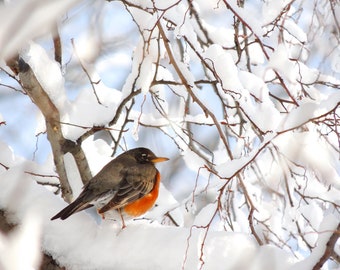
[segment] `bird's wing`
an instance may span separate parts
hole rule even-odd
[[[90,207],[94,205],[106,205],[114,196],[116,192],[120,182],[122,181],[123,177],[122,169],[125,167],[118,161],[114,160],[108,164],[94,177],[84,186],[82,191],[78,197],[69,205],[63,209],[53,217],[50,219],[53,220],[59,218],[63,220],[75,213]]]
[[[99,193],[95,194],[90,190],[89,191],[88,186],[84,186],[83,190],[76,200],[75,200],[70,204],[63,209],[61,211],[51,218],[51,220],[57,219],[59,218],[63,220],[75,213],[93,206],[99,204],[103,205],[107,204],[107,202],[111,200],[115,193],[113,190],[106,191],[102,193],[98,194]]]
[[[78,198],[50,219],[52,220],[57,219],[59,218],[63,220],[67,218],[73,214],[77,212],[88,208],[92,206],[92,204],[82,202],[80,198],[78,196]]]
[[[136,201],[152,191],[155,183],[157,171],[154,166],[148,166],[136,165],[138,166],[129,167],[126,172],[118,187],[114,196],[110,202],[109,202],[97,212],[103,213],[111,209],[116,209],[121,208],[132,202]]]

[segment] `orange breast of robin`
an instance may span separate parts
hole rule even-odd
[[[131,216],[139,216],[143,214],[149,210],[154,204],[158,196],[159,192],[160,180],[160,176],[159,172],[157,172],[156,177],[156,179],[154,187],[151,192],[146,195],[143,197],[129,204],[124,207],[124,212]]]

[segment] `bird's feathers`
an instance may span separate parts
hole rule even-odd
[[[143,148],[137,148],[128,151],[120,155],[103,167],[101,171],[95,176],[84,186],[82,191],[77,199],[53,217],[52,220],[59,218],[64,219],[77,212],[85,209],[94,205],[99,209],[98,213],[103,213],[111,209],[117,209],[122,208],[128,204],[141,198],[152,191],[155,185],[157,170],[154,165],[153,159],[157,162],[168,160],[165,158],[157,158],[149,149]]]

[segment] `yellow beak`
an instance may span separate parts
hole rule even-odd
[[[163,162],[169,160],[169,158],[163,157],[157,157],[153,159],[152,158],[151,162],[156,163]]]

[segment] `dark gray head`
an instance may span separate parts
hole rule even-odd
[[[120,155],[127,155],[125,154],[131,155],[135,158],[137,162],[142,164],[163,162],[168,160],[168,158],[164,157],[157,157],[152,151],[148,149],[143,147],[138,147],[140,148],[135,148],[127,151]]]

